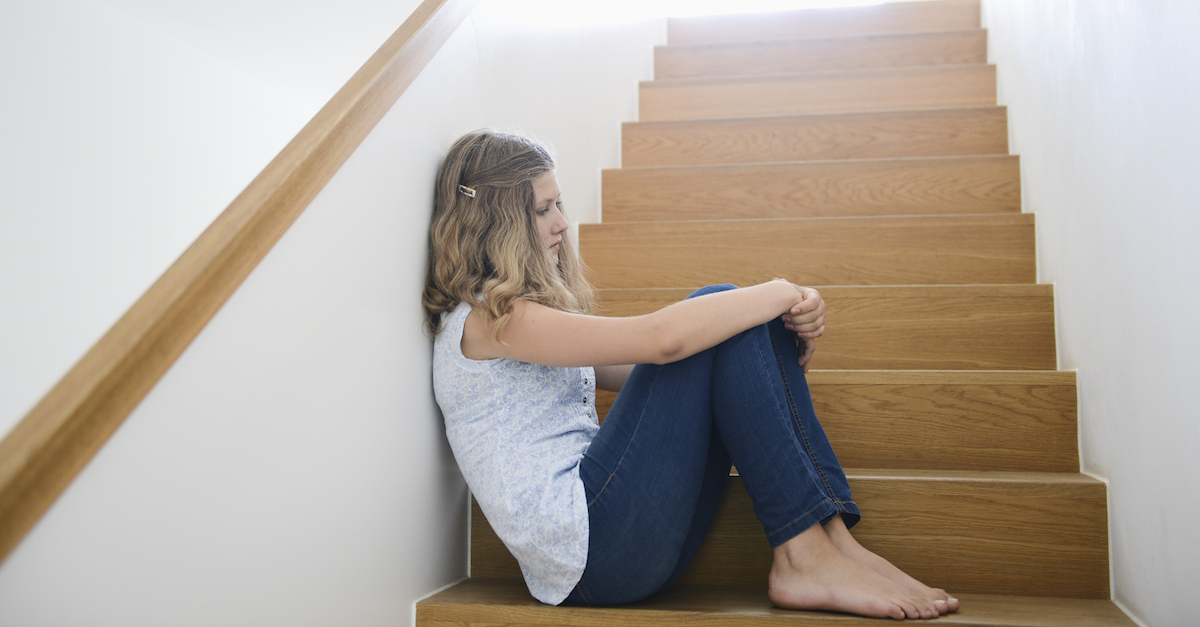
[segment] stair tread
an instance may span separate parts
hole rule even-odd
[[[963,296],[994,296],[1018,297],[1033,294],[1052,294],[1053,284],[978,284],[880,285],[810,285],[824,295],[836,295],[841,297],[872,298],[901,297],[918,298],[948,295]],[[649,300],[674,299],[682,299],[701,286],[688,287],[610,288],[597,289],[597,293],[602,296],[633,298],[645,297]]]
[[[623,166],[619,168],[609,169],[604,171],[631,171],[638,172],[682,170],[691,170],[714,171],[725,168],[762,167],[766,165],[779,166],[795,165],[808,167],[826,165],[849,165],[860,163],[865,165],[874,164],[935,161],[949,161],[969,159],[975,159],[982,160],[1004,158],[1015,158],[1017,155],[958,155],[939,157],[926,157],[922,156],[910,157],[859,158],[817,160],[809,160],[785,162],[772,162],[768,164],[751,162],[747,163],[725,163],[711,164],[675,165]]]
[[[811,113],[750,115],[731,117],[718,116],[683,120],[664,120],[623,122],[623,126],[647,126],[654,125],[667,126],[671,125],[684,126],[701,122],[719,122],[736,123],[743,120],[782,121],[789,118],[850,118],[856,116],[877,116],[883,114],[892,114],[910,116],[944,113],[950,114],[962,112],[1005,110],[1005,105],[987,105],[941,106],[865,111],[846,111]],[[855,159],[867,160],[869,156]]]
[[[885,469],[844,468],[847,478],[867,480],[896,480],[942,482],[962,482],[1055,485],[1077,484],[1082,485],[1104,485],[1104,482],[1087,475],[1075,472],[1031,472],[997,471],[940,470]]]
[[[678,584],[666,592],[641,602],[621,607],[548,606],[534,600],[521,581],[510,579],[469,579],[416,604],[418,621],[443,620],[464,623],[493,623],[567,626],[572,625],[650,624],[668,626],[718,623],[724,625],[878,625],[881,621],[837,613],[782,610],[771,606],[764,587],[733,587]],[[935,619],[937,624],[984,626],[1041,627],[1110,627],[1135,625],[1115,604],[1106,600],[1029,597],[971,594],[956,594],[962,604],[961,611]]]
[[[863,34],[803,35],[785,39],[715,42],[706,43],[676,44],[659,45],[654,48],[656,52],[663,51],[678,53],[713,51],[726,52],[751,48],[761,51],[772,48],[777,49],[797,44],[814,43],[851,43],[895,40],[902,41],[925,37],[942,37],[966,34],[985,34],[987,29],[977,27],[948,30],[915,32],[902,32]]]
[[[836,384],[847,385],[880,383],[885,384],[949,384],[968,385],[972,384],[1013,385],[1048,384],[1053,385],[1075,385],[1077,374],[1073,371],[1041,370],[987,370],[971,371],[949,370],[812,370],[805,376],[810,384]]]

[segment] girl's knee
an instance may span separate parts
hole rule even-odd
[[[715,285],[711,285],[698,289],[688,296],[687,298],[691,298],[707,294],[736,289],[738,289],[737,285],[727,284],[717,284]]]

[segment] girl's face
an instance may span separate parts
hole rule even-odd
[[[543,246],[554,262],[558,263],[558,253],[563,234],[569,226],[561,211],[561,193],[554,170],[550,170],[532,181],[535,198],[534,212],[536,226]]]

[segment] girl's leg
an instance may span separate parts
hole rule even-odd
[[[635,367],[580,464],[580,474],[588,500],[590,525],[588,562],[582,578],[568,600],[592,604],[619,604],[635,601],[655,593],[676,580],[694,557],[714,517],[728,478],[730,459],[715,432],[710,404],[713,349],[665,366],[641,365]]]
[[[718,431],[744,482],[769,542],[774,548],[813,525],[840,513],[852,527],[861,516],[851,497],[847,479],[815,414],[792,334],[777,320],[741,333],[716,347],[713,375],[713,409]]]
[[[665,366],[641,365],[635,367],[579,466],[588,500],[590,525],[588,561],[583,577],[568,599],[576,603],[617,604],[640,600],[676,582],[692,561],[711,525],[725,490],[731,463],[712,422],[711,389],[714,348]],[[694,292],[689,298],[734,287],[711,286]]]
[[[929,618],[952,609],[945,594],[925,587],[853,541],[847,528],[859,519],[857,507],[851,501],[847,482],[812,407],[793,335],[776,321],[738,335],[718,347],[714,365],[714,417],[721,437],[741,475],[776,556],[769,583],[770,596],[777,605],[800,609],[830,609],[874,616]],[[828,523],[830,531],[816,522]]]
[[[634,371],[579,468],[588,495],[591,532],[587,570],[570,600],[613,605],[643,598],[676,580],[694,556],[719,506],[732,450],[771,542],[776,548],[776,566],[771,573],[771,598],[782,607],[837,610],[877,616],[932,616],[938,613],[930,599],[916,596],[842,555],[818,523],[842,516],[858,520],[843,474],[813,413],[790,334],[778,324],[774,346],[765,326],[742,334],[717,347],[668,366],[640,366]],[[714,433],[714,407],[719,437]]]

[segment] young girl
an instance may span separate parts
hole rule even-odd
[[[462,137],[450,150],[437,177],[429,267],[422,303],[435,340],[434,387],[456,459],[487,520],[518,561],[531,594],[544,603],[622,604],[642,599],[672,585],[693,559],[716,513],[732,463],[736,465],[775,554],[768,580],[768,598],[781,608],[833,610],[877,617],[930,618],[958,609],[958,602],[941,590],[926,587],[857,543],[848,530],[861,518],[842,471],[815,416],[804,377],[818,337],[824,332],[825,305],[817,291],[778,280],[741,289],[715,285],[652,314],[627,318],[593,317],[593,295],[569,236],[551,154],[535,141],[516,135],[481,130]],[[594,404],[596,387],[621,392],[601,427]]]

